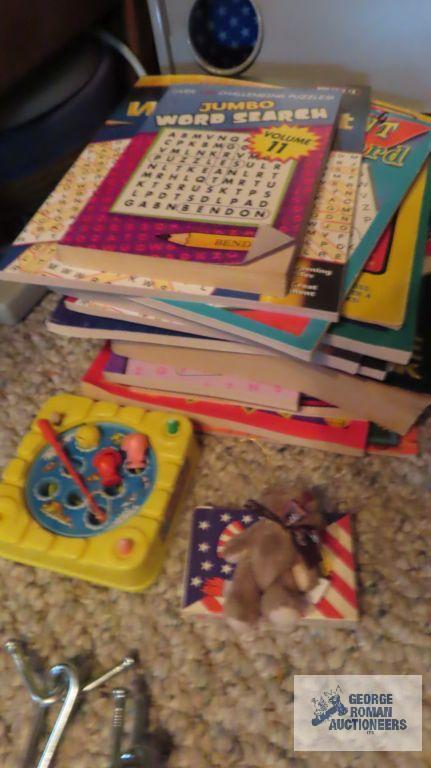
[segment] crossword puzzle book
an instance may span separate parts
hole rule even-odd
[[[295,258],[301,247],[314,198],[328,155],[338,114],[342,91],[335,89],[279,89],[268,87],[207,85],[173,86],[163,95],[152,114],[144,119],[140,128],[60,241],[58,254],[69,264],[127,271],[153,279],[177,280],[216,285],[220,288],[268,293],[280,297],[285,295]]]

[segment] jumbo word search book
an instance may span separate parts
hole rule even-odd
[[[59,260],[55,243],[62,238],[89,200],[148,115],[154,111],[158,100],[167,89],[166,76],[141,78],[132,91],[129,102],[118,109],[100,130],[22,231],[8,250],[0,279],[38,283],[50,288],[76,291],[87,290],[89,283],[93,291],[156,298],[189,298],[196,302],[210,302],[222,306],[255,309],[271,306],[278,314],[289,313],[332,319],[336,316],[344,269],[341,257],[337,262],[325,257],[327,247],[334,255],[334,244],[339,255],[345,252],[348,223],[355,192],[354,179],[360,154],[356,151],[363,141],[365,119],[368,113],[368,93],[366,89],[352,88],[343,93],[335,139],[312,211],[300,256],[295,262],[291,286],[286,296],[282,299],[259,293],[259,288],[247,292],[175,281],[153,280],[145,276],[73,266]],[[333,199],[343,205],[340,223],[329,222]]]
[[[202,83],[209,85],[238,85],[234,79],[189,75],[146,76],[139,79],[128,96],[118,107],[96,134],[52,192],[19,234],[12,245],[2,251],[0,266],[0,280],[36,284],[64,292],[89,290],[103,294],[160,298],[170,295],[174,298],[189,298],[196,302],[206,302],[210,299],[215,305],[258,309],[264,299],[280,314],[292,311],[303,314],[321,311],[319,302],[313,299],[313,310],[301,302],[291,310],[284,302],[274,304],[275,298],[260,293],[259,285],[252,291],[229,290],[215,286],[154,279],[122,270],[118,272],[82,266],[74,267],[58,259],[57,245],[92,197],[101,183],[136,134],[140,132],[145,121],[155,110],[159,101],[172,84],[186,86]],[[344,93],[337,126],[337,143],[340,132],[351,135],[351,131],[341,125],[351,126],[352,107],[346,107]],[[242,85],[268,89],[268,85],[247,82]],[[322,278],[322,295],[327,295],[326,280]],[[310,219],[310,226],[316,226],[314,211]],[[296,282],[296,268],[291,285]],[[361,125],[362,117],[358,122],[355,117],[355,125]],[[245,240],[239,243],[244,250]]]
[[[59,257],[71,265],[96,266],[103,269],[126,270],[153,279],[178,280],[211,284],[227,289],[256,290],[278,296],[285,296],[296,255],[301,247],[317,187],[324,169],[337,119],[342,92],[338,89],[302,89],[242,86],[192,85],[174,85],[162,96],[153,113],[143,121],[141,127],[59,243]]]

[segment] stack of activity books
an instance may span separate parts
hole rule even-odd
[[[3,257],[0,279],[39,283],[64,294],[47,324],[51,331],[74,337],[90,336],[106,342],[81,383],[92,396],[188,413],[201,428],[242,434],[356,454],[369,450],[401,455],[417,452],[416,420],[431,402],[430,380],[422,351],[427,344],[429,279],[426,274],[425,249],[431,199],[428,159],[431,148],[431,119],[399,106],[380,102],[365,88],[283,88],[257,83],[192,75],[141,78],[126,103],[121,104]]]

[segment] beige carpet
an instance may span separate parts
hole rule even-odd
[[[132,596],[0,560],[0,642],[11,636],[25,637],[48,665],[91,650],[95,673],[119,661],[131,648],[137,648],[154,697],[153,720],[171,731],[177,745],[169,764],[173,768],[285,768],[289,766],[431,766],[430,681],[431,632],[429,595],[431,578],[429,551],[431,464],[431,428],[422,430],[423,457],[407,461],[383,458],[354,459],[291,447],[282,448],[252,441],[209,437],[203,441],[201,462],[162,576],[148,592]],[[238,504],[257,494],[271,481],[300,478],[326,488],[331,498],[349,507],[355,516],[362,618],[357,630],[296,628],[292,633],[277,636],[268,630],[255,631],[247,640],[240,639],[220,622],[206,625],[182,616],[179,608],[190,513],[197,503]],[[294,674],[333,673],[411,673],[424,675],[424,753],[292,753],[292,695]],[[53,302],[52,296],[18,329],[0,328],[0,465],[4,467],[41,402],[58,391],[78,392],[78,380],[98,345],[90,342],[62,339],[46,332],[42,322]],[[96,692],[90,695],[68,731],[56,761],[57,768],[104,768],[108,766],[111,707],[109,696]],[[8,656],[0,652],[0,767],[17,768],[31,718],[30,700]],[[131,680],[125,674],[118,685]]]

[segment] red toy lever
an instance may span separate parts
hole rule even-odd
[[[106,512],[100,508],[94,499],[91,493],[78,473],[66,453],[50,423],[47,419],[38,419],[37,424],[45,440],[50,444],[62,464],[67,470],[75,483],[86,499],[96,519],[101,523],[105,522],[106,518]]]
[[[92,462],[98,473],[105,488],[115,487],[121,483],[121,477],[118,470],[122,463],[121,452],[111,447],[106,447],[99,451],[94,457]]]

